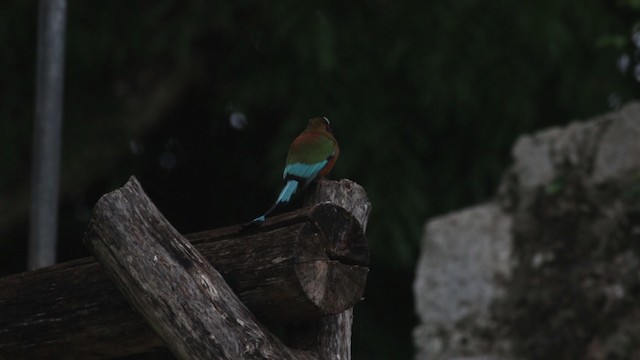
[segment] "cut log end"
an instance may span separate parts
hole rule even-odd
[[[295,264],[295,273],[304,295],[315,310],[304,309],[304,313],[310,318],[338,313],[352,307],[361,300],[367,279],[369,262],[369,253],[366,239],[359,221],[342,207],[329,203],[321,203],[296,212],[275,216],[266,223],[265,229],[280,228],[286,223],[300,222],[306,224],[291,243]],[[300,318],[302,313],[295,316]]]
[[[332,259],[346,265],[355,265],[368,267],[370,262],[367,242],[362,228],[357,219],[343,208],[330,203],[323,203],[313,207],[311,218],[314,223],[325,235],[327,256]]]
[[[361,300],[368,274],[369,254],[366,241],[360,225],[356,219],[344,209],[332,204],[326,203],[313,206],[309,212],[309,217],[313,231],[318,231],[321,249],[310,246],[299,247],[306,252],[297,254],[296,274],[308,299],[324,314],[335,314],[351,307]]]

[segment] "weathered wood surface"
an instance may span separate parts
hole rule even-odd
[[[145,319],[176,357],[182,360],[229,359],[303,359],[303,354],[295,354],[259,323],[253,314],[244,306],[221,276],[193,246],[167,222],[157,209],[147,198],[137,180],[131,179],[125,186],[101,198],[97,204],[83,241],[89,250],[100,263],[125,297]]]
[[[187,235],[196,247],[222,274],[243,302],[263,320],[284,322],[316,317],[348,308],[360,299],[367,273],[368,253],[360,227],[344,209],[325,204],[275,217],[253,232],[239,232],[238,226]],[[0,358],[56,358],[50,354],[62,354],[61,359],[91,359],[106,358],[147,351],[162,346],[161,340],[130,307],[99,265],[89,257],[51,267],[0,279]]]
[[[288,341],[294,348],[313,352],[320,360],[331,360],[335,359],[346,360],[351,359],[351,342],[353,318],[353,309],[350,308],[340,313],[327,316],[314,320],[304,321],[289,327],[288,331],[290,335]],[[321,180],[312,188],[306,200],[307,205],[329,202],[340,206],[353,214],[365,232],[368,221],[368,217],[371,210],[371,204],[363,188],[359,185],[349,180],[343,179],[338,182]]]
[[[200,251],[208,255],[210,262],[219,269],[229,284],[248,307],[269,322],[285,323],[307,319],[313,319],[343,311],[361,300],[368,272],[369,256],[366,240],[359,222],[344,209],[332,204],[321,204],[269,219],[253,233],[242,232],[242,242],[235,238],[221,238],[219,232],[207,232],[192,234],[190,238]]]

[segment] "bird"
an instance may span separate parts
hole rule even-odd
[[[330,125],[330,121],[325,117],[317,117],[309,120],[307,126],[303,132],[294,139],[289,148],[283,173],[283,179],[284,185],[274,204],[262,215],[243,225],[245,228],[262,224],[270,213],[282,204],[290,202],[294,194],[302,191],[317,178],[327,176],[334,166],[339,155],[340,150]]]

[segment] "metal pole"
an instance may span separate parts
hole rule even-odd
[[[63,89],[64,77],[64,57],[66,18],[66,0],[39,0],[36,83],[36,102],[32,164],[32,190],[28,260],[28,268],[31,269],[54,264],[56,260],[57,228],[61,138]]]

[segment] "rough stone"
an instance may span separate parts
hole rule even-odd
[[[593,174],[593,180],[597,183],[602,183],[608,180],[615,179],[621,175],[630,172],[637,172],[640,167],[640,103],[634,103],[622,109],[619,113],[608,115],[612,120],[611,124],[602,135],[600,143],[595,159]]]
[[[429,220],[425,227],[414,287],[419,324],[414,331],[417,359],[571,359],[640,359],[640,306],[637,300],[640,295],[640,181],[640,103],[630,103],[617,112],[519,137],[512,150],[514,163],[505,173],[495,201]]]
[[[492,327],[489,311],[490,302],[500,295],[501,290],[496,281],[509,273],[511,218],[502,212],[496,204],[490,203],[432,220],[426,226],[414,289],[420,300],[416,304],[422,325],[415,331],[414,335],[419,351],[417,359],[465,358],[469,355],[481,355],[486,358],[494,354],[482,354],[482,350],[493,344],[493,339],[478,338],[477,333],[490,331]]]

